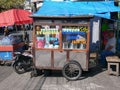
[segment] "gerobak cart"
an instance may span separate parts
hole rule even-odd
[[[9,63],[11,63],[13,60],[14,55],[14,51],[15,51],[20,48],[24,46],[25,43],[23,42],[21,42],[16,44],[10,45],[0,45],[0,64],[4,64],[2,65]]]
[[[11,62],[13,59],[13,46],[11,45],[5,45],[7,46],[3,45],[5,46],[1,45],[0,46],[0,64],[5,64],[7,62]]]
[[[34,20],[33,27],[33,58],[34,64],[36,69],[43,70],[62,70],[63,76],[68,79],[71,80],[75,80],[79,78],[81,75],[83,70],[84,71],[88,71],[89,67],[90,51],[89,52],[90,40],[90,20],[92,17],[93,16],[74,17],[37,17],[32,16]]]

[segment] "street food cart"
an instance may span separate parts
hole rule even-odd
[[[22,48],[25,44],[24,42],[18,42],[18,43],[14,43],[14,44],[8,44],[8,45],[5,45],[5,43],[3,42],[4,40],[3,41],[2,40],[0,41],[2,43],[0,44],[0,64],[3,64],[4,65],[4,64],[11,63],[13,61],[13,57],[14,57],[14,52],[16,52],[16,51],[20,51],[20,49],[22,49]],[[17,41],[18,41],[18,38]],[[6,44],[7,44],[7,43]]]
[[[13,46],[11,45],[4,46],[0,45],[0,64],[4,64],[6,62],[4,61],[9,61],[13,60]]]
[[[88,71],[89,69],[89,65],[90,53],[89,49],[90,43],[90,19],[94,17],[92,16],[88,16],[70,17],[37,17],[32,16],[34,20],[33,27],[33,58],[34,64],[36,69],[43,70],[62,70],[63,76],[68,79],[71,80],[75,80],[79,78],[81,75],[83,70],[84,71]]]

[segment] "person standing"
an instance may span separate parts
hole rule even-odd
[[[27,45],[29,42],[29,35],[26,30],[24,37],[24,41]]]
[[[9,34],[8,27],[5,27],[4,30],[4,36],[8,36]]]

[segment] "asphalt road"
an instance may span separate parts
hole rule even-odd
[[[82,76],[79,80],[75,81],[69,81],[65,79],[62,75],[60,71],[53,71],[51,75],[47,75],[45,76],[43,75],[36,77],[31,78],[30,76],[30,72],[29,72],[22,74],[17,74],[13,69],[11,66],[0,66],[0,90],[120,90],[120,77],[117,77],[112,75],[108,75],[106,70],[102,70],[101,68],[95,68],[91,70],[88,71],[90,72],[84,72]]]

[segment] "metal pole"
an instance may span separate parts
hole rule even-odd
[[[17,25],[15,24],[16,33],[18,30],[17,29]]]

